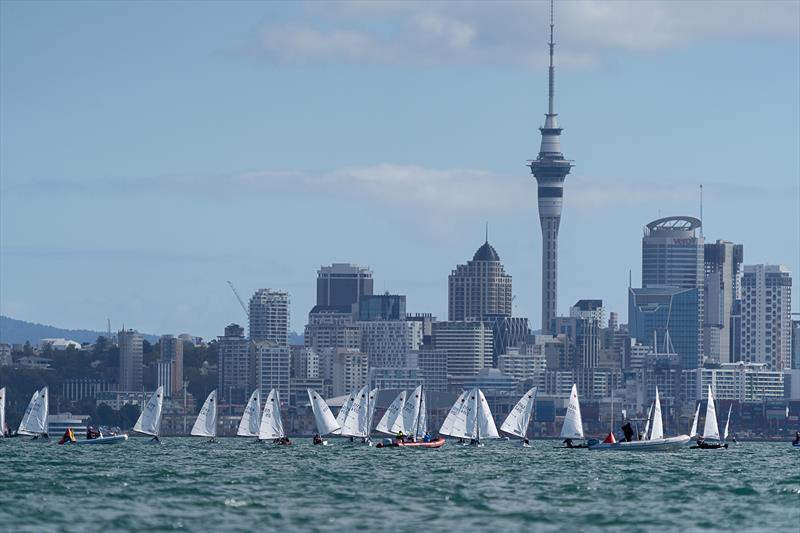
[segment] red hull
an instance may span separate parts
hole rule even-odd
[[[445,444],[445,438],[440,438],[429,442],[405,442],[397,443],[397,446],[402,447],[412,447],[435,448],[439,448]]]

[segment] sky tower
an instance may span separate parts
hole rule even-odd
[[[551,321],[557,314],[558,259],[558,236],[563,200],[563,184],[573,165],[563,157],[560,144],[560,135],[562,130],[558,125],[554,105],[554,79],[553,0],[551,0],[550,18],[549,67],[549,88],[548,111],[544,126],[539,128],[542,136],[540,151],[536,160],[530,162],[529,166],[538,184],[538,204],[543,246],[542,253],[542,330],[547,333],[550,329]]]

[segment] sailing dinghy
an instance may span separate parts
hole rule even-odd
[[[563,440],[564,448],[586,448],[587,444],[574,445],[572,440],[585,440],[582,422],[582,418],[577,390],[577,385],[573,384],[567,409],[559,438]]]
[[[271,440],[275,444],[290,445],[291,441],[286,437],[281,418],[279,394],[276,389],[272,389],[268,395],[265,403],[258,434],[259,440],[264,441]]]
[[[520,439],[520,446],[525,447],[531,447],[527,437],[527,433],[535,402],[537,388],[533,387],[523,395],[509,414],[501,426],[500,430],[504,432],[515,436]]]
[[[259,429],[259,425],[261,418],[261,398],[260,389],[256,389],[251,395],[246,405],[237,430],[237,436],[248,437],[255,437],[258,443]]]
[[[726,448],[729,446],[723,440],[720,435],[714,400],[710,384],[708,388],[706,416],[704,426],[703,435],[697,439],[697,445],[690,447],[693,449],[715,449]]]
[[[633,440],[629,441],[625,440],[614,443],[603,442],[590,445],[589,449],[594,450],[633,451],[673,451],[681,449],[690,441],[689,435],[680,435],[673,437],[665,437],[663,429],[663,419],[662,415],[658,388],[656,386],[655,393],[655,399],[651,409],[652,415],[652,421],[648,419],[648,425],[649,435],[646,429],[643,440]]]
[[[48,425],[47,420],[49,407],[48,402],[49,398],[48,387],[45,387],[40,390],[35,391],[29,403],[20,425],[16,433],[22,435],[33,436],[33,440],[44,439],[48,439]]]
[[[331,412],[329,407],[325,401],[317,392],[312,389],[307,389],[308,394],[316,424],[318,433],[314,436],[313,443],[328,446],[328,441],[322,439],[323,436],[330,434],[341,428]]]
[[[407,391],[402,390],[388,408],[376,426],[376,431],[393,436],[401,432],[405,435],[406,431],[404,426],[403,413],[406,402]]]
[[[196,419],[190,434],[193,436],[207,437],[209,442],[216,442],[217,428],[217,391],[213,390],[208,396],[203,405]]]
[[[369,446],[373,445],[370,439],[371,427],[375,406],[375,400],[377,396],[377,389],[369,390],[368,386],[364,386],[355,396],[348,412],[342,424],[341,435],[361,439],[361,443]]]
[[[458,398],[448,414],[440,430],[440,434],[452,436],[458,438],[462,441],[469,439],[469,445],[484,446],[482,439],[499,438],[495,423],[487,402],[482,391],[477,387],[466,391]]]
[[[433,440],[428,432],[427,423],[428,418],[425,395],[421,384],[406,399],[400,416],[404,430],[404,439],[384,439],[384,443],[379,443],[377,447],[438,448],[445,444],[445,439],[441,437]]]
[[[154,393],[148,400],[133,429],[133,431],[153,436],[150,443],[161,443],[160,438],[160,430],[161,416],[163,404],[163,386],[159,386]]]

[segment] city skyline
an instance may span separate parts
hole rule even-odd
[[[530,175],[522,162],[535,154],[545,85],[547,4],[523,8],[505,3],[497,18],[505,20],[524,8],[530,36],[506,43],[524,57],[485,45],[496,19],[482,23],[472,10],[435,4],[432,10],[456,36],[454,21],[477,32],[462,46],[430,42],[437,69],[409,57],[354,57],[334,48],[328,58],[309,48],[277,51],[267,38],[256,60],[229,47],[257,27],[268,36],[299,23],[321,26],[320,34],[375,14],[346,12],[330,18],[307,6],[237,4],[223,24],[213,25],[214,4],[189,15],[195,28],[215,29],[197,52],[164,37],[140,51],[123,35],[98,57],[85,53],[110,36],[106,25],[80,35],[81,24],[115,20],[113,8],[69,13],[55,5],[4,4],[2,9],[43,23],[24,32],[3,22],[0,213],[0,313],[24,320],[104,330],[106,318],[147,333],[192,333],[213,339],[229,322],[246,322],[225,281],[229,279],[247,296],[264,287],[290,292],[293,330],[300,332],[315,299],[314,271],[333,262],[357,263],[374,271],[375,293],[406,294],[409,313],[431,312],[441,320],[447,316],[447,275],[482,242],[485,221],[490,221],[489,237],[514,280],[514,313],[540,325],[540,237]],[[597,33],[579,36],[591,17],[566,3],[558,6],[559,110],[567,123],[568,154],[576,159],[562,225],[558,316],[580,298],[599,298],[626,323],[628,272],[639,287],[641,228],[663,215],[699,215],[699,184],[704,183],[706,242],[722,239],[744,244],[744,264],[785,264],[795,277],[800,270],[798,222],[798,31],[785,20],[797,20],[795,5],[768,5],[750,28],[754,3],[702,4],[683,45],[673,34],[637,46]],[[117,76],[138,76],[182,58],[188,63],[132,101],[144,118],[126,109]],[[31,57],[53,43],[44,32],[60,22],[75,40],[54,58],[31,63]],[[210,65],[250,88],[235,90],[211,82],[200,71]],[[335,137],[336,126],[352,114],[354,146]],[[713,15],[730,7],[728,30],[707,26]],[[644,13],[615,5],[610,9],[632,25]],[[173,6],[150,8],[168,24],[180,15]],[[53,72],[67,77],[56,92],[46,81]],[[770,125],[768,137],[752,133],[754,120]],[[335,81],[327,75],[326,60],[343,67]],[[113,61],[113,50],[135,60],[122,66]],[[333,85],[323,94],[310,88],[325,79]],[[294,91],[307,108],[284,104]],[[137,15],[144,28],[158,25],[151,16]],[[681,8],[663,4],[667,17],[681,15]],[[414,20],[415,3],[397,17]],[[509,59],[482,65],[485,54]],[[91,68],[96,59],[112,76]],[[165,119],[164,128],[151,129],[157,118]],[[366,118],[379,110],[384,121]]]

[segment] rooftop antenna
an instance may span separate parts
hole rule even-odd
[[[632,287],[632,269],[629,269],[629,289],[633,288]]]
[[[488,243],[488,221],[486,221],[485,226],[485,242]]]

